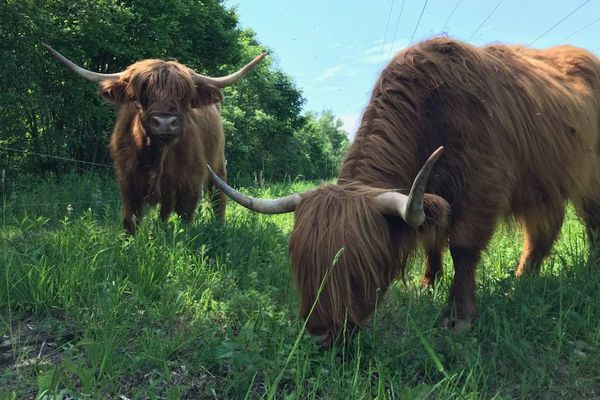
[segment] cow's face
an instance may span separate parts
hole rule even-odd
[[[195,83],[193,79],[193,71],[183,65],[173,61],[151,60],[144,60],[135,63],[126,69],[119,79],[102,81],[99,88],[101,95],[111,102],[120,106],[133,105],[145,133],[150,136],[166,142],[178,137],[184,132],[187,116],[191,109],[210,105],[223,100],[219,89],[209,84]]]
[[[290,238],[289,249],[293,273],[299,297],[301,317],[306,320],[306,329],[321,345],[328,345],[343,327],[352,327],[359,324],[372,313],[391,282],[401,269],[402,262],[391,235],[387,218],[379,212],[375,204],[375,197],[380,192],[357,185],[344,187],[327,185],[305,194],[295,211],[295,224]]]
[[[50,54],[68,69],[87,80],[98,83],[100,92],[104,98],[121,107],[128,106],[136,112],[143,131],[147,135],[168,141],[184,133],[188,114],[192,108],[207,106],[223,100],[219,89],[234,84],[250,72],[267,53],[263,53],[234,73],[221,77],[211,77],[200,74],[177,62],[152,59],[143,60],[135,63],[122,72],[106,74],[88,70],[77,65],[49,46],[43,44]]]

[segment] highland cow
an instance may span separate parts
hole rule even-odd
[[[123,227],[128,234],[133,234],[142,218],[144,205],[160,203],[160,218],[165,221],[174,210],[183,220],[191,220],[204,186],[213,202],[213,208],[220,219],[224,220],[226,197],[221,193],[213,193],[214,186],[209,178],[206,168],[206,163],[214,165],[218,176],[225,178],[224,136],[220,115],[220,103],[223,97],[219,89],[235,83],[244,76],[263,58],[263,53],[238,71],[228,76],[216,78],[202,75],[177,62],[152,59],[138,61],[119,73],[103,74],[81,68],[44,43],[50,54],[67,68],[86,79],[99,83],[99,91],[101,96],[118,107],[119,113],[109,144],[119,182],[123,205]]]
[[[358,325],[368,317],[392,281],[403,273],[407,261],[419,244],[425,253],[423,285],[432,285],[442,272],[442,252],[449,246],[455,271],[446,314],[450,328],[461,331],[476,317],[475,269],[501,217],[516,217],[524,231],[524,247],[515,275],[536,274],[560,232],[567,201],[572,201],[586,226],[591,246],[600,223],[600,60],[590,52],[566,45],[542,50],[499,44],[477,47],[448,38],[429,39],[399,52],[378,77],[355,139],[341,167],[337,183],[277,200],[248,199],[219,182],[232,198],[255,211],[270,213],[295,211],[295,223],[288,247],[300,300],[300,315],[307,319],[307,331],[324,344],[329,343],[345,321]],[[336,265],[331,264],[339,250],[344,249]],[[426,162],[429,155],[443,145],[443,155],[438,151]],[[317,301],[317,293],[323,280],[327,279]],[[437,163],[427,181],[427,175],[436,159]]]

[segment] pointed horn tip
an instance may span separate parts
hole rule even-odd
[[[265,58],[265,56],[269,53],[265,52],[262,52],[262,53],[255,57],[247,66],[251,66],[253,67]]]
[[[45,43],[41,43],[44,48],[48,51],[53,54],[54,53],[56,53],[56,50],[54,49],[49,45]]]
[[[437,159],[442,154],[444,150],[444,146],[440,146],[433,152],[429,158],[432,159]]]
[[[427,170],[433,167],[433,166],[437,161],[442,154],[444,150],[444,146],[440,146],[428,157],[423,166],[422,169]]]

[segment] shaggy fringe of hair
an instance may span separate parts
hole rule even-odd
[[[354,324],[359,324],[371,314],[391,283],[400,275],[404,281],[407,260],[412,256],[418,241],[428,246],[436,245],[439,237],[444,237],[449,209],[447,202],[436,195],[426,195],[424,205],[427,220],[418,230],[410,229],[400,218],[382,215],[373,205],[374,198],[386,190],[372,188],[358,183],[350,183],[342,186],[326,185],[308,193],[296,209],[295,226],[289,244],[289,248],[297,288],[301,294],[300,315],[306,318],[315,300],[315,296],[323,280],[327,279],[307,328],[320,334],[322,329],[342,326],[346,317]],[[343,252],[335,265],[333,263],[336,255],[343,248]],[[321,228],[315,229],[318,224]]]
[[[393,279],[402,271],[409,254],[400,254],[397,247],[393,245],[385,217],[376,210],[372,203],[374,197],[383,191],[355,184],[349,184],[344,186],[326,185],[309,193],[296,210],[296,220],[290,243],[289,250],[294,267],[295,280],[301,293],[300,313],[303,318],[307,316],[315,299],[316,294],[323,280],[331,270],[315,309],[309,329],[317,332],[320,328],[341,326],[347,313],[349,322],[359,323],[371,313],[375,307],[378,297],[382,296]],[[335,265],[332,266],[335,256],[343,247],[343,252]],[[328,228],[322,229],[314,229],[316,225]]]
[[[185,104],[190,102],[195,92],[196,88],[191,78],[191,70],[177,62],[148,59],[136,63],[132,65],[127,69],[127,73],[131,73],[131,80],[128,88],[130,97],[134,96],[142,101],[149,100],[144,98],[149,92],[154,96],[153,103],[156,102],[156,107],[163,110],[171,104],[161,104],[165,101],[177,104]]]

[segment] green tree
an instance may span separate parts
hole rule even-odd
[[[234,10],[226,8],[221,0],[170,0],[158,2],[99,0],[7,0],[0,4],[0,92],[0,146],[23,150],[24,153],[0,151],[0,168],[36,172],[51,171],[61,173],[79,167],[75,164],[33,155],[39,153],[105,164],[111,164],[106,145],[115,118],[114,111],[96,93],[96,86],[67,71],[47,54],[41,43],[48,43],[85,68],[102,72],[121,71],[134,61],[145,58],[174,58],[202,73],[219,76],[238,68],[263,50],[251,30],[241,31]],[[340,127],[330,112],[319,116],[302,113],[304,98],[290,77],[274,68],[267,58],[246,78],[238,84],[226,89],[223,112],[230,176],[247,179],[261,170],[268,179],[280,179],[287,176],[329,177],[340,149],[345,147],[344,141],[337,136]]]
[[[337,174],[337,170],[347,149],[348,143],[347,133],[342,128],[342,122],[330,111],[326,111],[320,114],[307,113],[307,122],[303,128],[296,132],[296,137],[304,152],[304,164],[306,169],[304,173],[307,177],[313,178],[318,177],[332,177]]]

